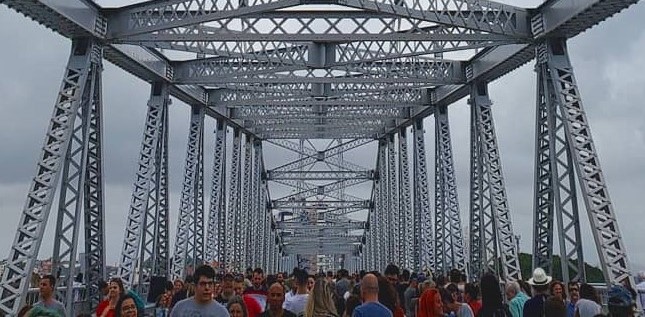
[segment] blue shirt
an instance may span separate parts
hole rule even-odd
[[[380,303],[376,302],[368,302],[356,307],[353,313],[352,317],[393,317],[392,312],[386,307]]]
[[[529,298],[524,292],[520,292],[508,302],[509,309],[513,317],[523,317],[523,311],[524,305]]]

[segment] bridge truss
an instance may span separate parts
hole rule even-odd
[[[184,277],[189,267],[215,261],[222,269],[239,271],[249,266],[262,266],[270,272],[290,270],[308,257],[330,255],[348,269],[383,269],[389,262],[416,270],[444,272],[457,267],[476,279],[484,270],[492,270],[505,279],[520,279],[521,274],[487,84],[535,58],[537,73],[534,236],[534,264],[552,272],[554,234],[557,230],[565,280],[584,280],[577,192],[592,225],[601,265],[608,283],[633,283],[628,262],[567,51],[566,41],[627,7],[638,0],[553,0],[531,9],[485,0],[306,0],[153,0],[117,8],[103,8],[88,0],[70,1],[2,0],[3,4],[71,39],[71,51],[42,150],[0,286],[0,312],[14,315],[22,305],[57,190],[59,190],[53,270],[62,272],[60,284],[66,287],[65,304],[71,308],[74,267],[79,251],[87,253],[86,280],[93,305],[99,298],[96,281],[105,277],[101,103],[101,72],[104,59],[152,84],[120,262],[120,276],[146,296],[151,276]],[[175,244],[171,249],[168,210],[168,110],[171,95],[192,107]],[[463,239],[448,118],[449,104],[468,96],[471,113],[471,166],[468,244]],[[428,115],[435,118],[435,201],[431,205],[423,121]],[[373,141],[376,145],[375,166],[354,164],[345,155]],[[263,149],[268,145],[290,152],[296,159],[277,167],[265,167]],[[216,120],[215,152],[204,153],[204,120]],[[272,197],[275,185],[291,188],[291,195]],[[352,193],[360,184],[372,186],[369,194]],[[84,250],[78,247],[81,223],[85,229]],[[212,168],[212,179],[204,180],[204,168]]]

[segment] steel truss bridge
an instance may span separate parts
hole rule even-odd
[[[63,272],[59,284],[68,288],[63,302],[72,308],[72,291],[79,251],[86,254],[86,283],[93,306],[98,300],[97,280],[105,278],[105,234],[102,163],[102,62],[106,60],[150,83],[150,94],[120,262],[120,277],[146,295],[151,276],[183,277],[188,266],[214,261],[227,270],[239,271],[248,266],[261,266],[271,272],[290,269],[309,256],[334,255],[348,269],[382,269],[391,262],[407,268],[440,272],[459,267],[475,279],[484,270],[496,271],[503,279],[520,279],[521,275],[487,84],[534,59],[537,76],[533,266],[553,270],[554,239],[558,239],[564,280],[584,280],[579,213],[588,215],[602,268],[608,283],[633,283],[625,250],[567,50],[567,40],[637,2],[633,0],[550,0],[533,9],[484,0],[153,0],[116,8],[104,8],[88,0],[1,0],[3,4],[71,40],[71,50],[42,149],[0,285],[0,311],[11,316],[22,306],[52,206],[57,201],[53,272]],[[169,244],[168,165],[168,109],[171,95],[192,107],[175,246]],[[460,219],[447,106],[466,96],[470,109],[470,190],[469,219]],[[435,121],[435,198],[430,197],[423,119],[432,115]],[[348,151],[376,142],[376,166],[360,166],[343,157]],[[272,169],[264,165],[263,148],[271,144],[296,158]],[[216,120],[214,153],[204,153],[204,120]],[[278,185],[292,189],[290,195],[273,198],[271,189]],[[372,186],[368,195],[352,194],[352,187],[360,184]],[[213,168],[213,178],[204,180],[204,168]],[[469,234],[466,242],[461,230],[465,220]],[[178,51],[191,58],[172,59]],[[363,222],[353,215],[367,215]]]

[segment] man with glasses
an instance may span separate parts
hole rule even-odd
[[[568,283],[568,291],[569,299],[568,299],[566,304],[567,312],[567,317],[574,317],[575,314],[576,304],[579,298],[579,286],[577,282],[573,281],[572,281]]]
[[[196,283],[194,296],[178,302],[172,311],[170,317],[191,317],[195,316],[206,317],[228,317],[230,316],[225,307],[213,299],[215,272],[213,268],[207,265],[202,265],[195,270],[194,279]]]

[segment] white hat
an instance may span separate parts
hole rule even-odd
[[[552,277],[547,275],[545,271],[541,268],[536,268],[533,272],[533,273],[532,277],[528,280],[528,284],[533,285],[546,285],[550,283],[552,279]]]

